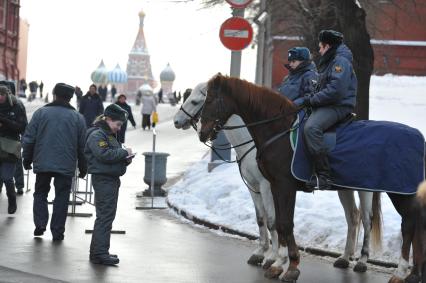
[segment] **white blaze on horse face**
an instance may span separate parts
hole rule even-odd
[[[174,123],[176,128],[180,128],[187,129],[190,127],[189,123],[192,117],[196,115],[203,105],[205,100],[205,96],[207,85],[206,81],[198,84],[192,91],[184,103],[181,108],[174,117]]]

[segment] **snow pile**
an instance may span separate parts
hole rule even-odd
[[[189,168],[184,176],[169,192],[169,202],[174,205],[202,219],[237,230],[254,235],[258,235],[258,229],[255,218],[254,206],[247,188],[241,180],[237,166],[233,164],[224,164],[214,169],[212,173],[207,172],[208,157],[207,157]],[[299,245],[314,247],[343,252],[346,239],[347,227],[343,209],[336,192],[317,192],[313,194],[308,194],[300,192],[297,196],[295,216],[295,237]],[[371,81],[370,118],[377,120],[389,120],[403,123],[419,129],[426,135],[425,117],[426,97],[424,90],[426,86],[426,77],[401,77],[388,75],[383,77],[373,76]],[[371,252],[371,257],[387,261],[398,262],[401,242],[400,229],[400,218],[386,194],[382,194],[382,209],[384,224],[382,251]],[[362,233],[361,233],[356,254],[359,255],[362,242]]]

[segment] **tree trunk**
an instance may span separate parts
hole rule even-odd
[[[357,102],[355,111],[358,119],[369,120],[369,92],[370,80],[374,65],[374,56],[373,49],[370,42],[370,36],[366,27],[366,12],[356,4],[354,0],[334,0],[337,18],[342,32],[343,32],[345,42],[352,51],[354,58],[354,69],[358,79]]]

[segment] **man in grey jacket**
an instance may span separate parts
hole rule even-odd
[[[50,227],[54,242],[64,240],[64,235],[69,196],[71,190],[72,180],[76,171],[76,166],[78,162],[79,177],[83,178],[87,172],[87,167],[84,155],[84,149],[86,129],[84,117],[75,110],[69,103],[75,90],[72,86],[62,83],[57,83],[53,91],[54,102],[46,105],[35,112],[22,139],[23,145],[23,164],[25,169],[32,169],[31,164],[33,164],[36,175],[33,209],[35,229],[34,236],[42,236],[46,228],[49,216],[47,198],[50,188],[51,179],[54,178],[55,192],[52,217]]]

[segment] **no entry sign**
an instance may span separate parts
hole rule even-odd
[[[229,49],[234,51],[238,51],[243,49],[247,47],[251,43],[253,36],[253,30],[250,23],[242,17],[233,17],[228,19],[221,25],[220,32],[220,39],[224,46]]]
[[[253,1],[251,0],[226,0],[232,7],[237,8],[244,8]]]

